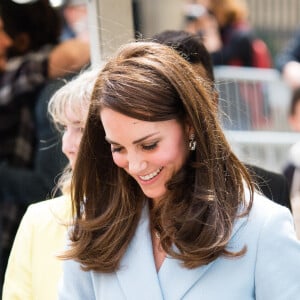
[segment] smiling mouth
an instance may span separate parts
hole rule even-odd
[[[144,181],[148,181],[152,179],[158,175],[161,171],[163,168],[164,167],[160,167],[159,169],[151,173],[144,176],[140,176],[138,177]]]

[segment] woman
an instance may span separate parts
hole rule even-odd
[[[64,196],[30,205],[25,214],[19,227],[9,259],[3,290],[3,300],[20,299],[24,300],[35,299],[52,300],[57,299],[57,287],[61,271],[61,261],[56,257],[64,248],[66,237],[67,225],[70,221],[71,214],[70,195],[70,179],[71,171],[74,166],[88,110],[89,103],[94,82],[96,78],[96,71],[91,70],[82,73],[74,79],[67,83],[54,94],[49,103],[49,113],[53,120],[56,126],[63,129],[62,144],[62,150],[68,159],[69,164],[60,180],[60,187]]]
[[[212,55],[214,65],[228,65],[249,67],[268,68],[272,66],[271,56],[265,43],[256,37],[248,21],[248,10],[247,3],[243,0],[199,0],[198,5],[202,5],[206,8],[207,12],[194,21],[198,30],[204,37],[205,44]]]
[[[231,151],[217,120],[216,110],[211,99],[214,95],[203,79],[194,73],[192,67],[172,49],[160,44],[139,42],[124,45],[115,56],[109,60],[97,79],[92,96],[90,109],[73,176],[72,200],[75,219],[70,235],[71,242],[65,256],[64,270],[59,299],[229,299],[295,299],[300,291],[297,276],[300,272],[300,245],[296,239],[289,211],[254,193],[254,187],[245,168]]]

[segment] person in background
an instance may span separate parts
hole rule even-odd
[[[205,45],[212,56],[214,65],[226,65],[250,67],[256,67],[269,68],[272,66],[271,55],[265,43],[256,37],[248,21],[248,9],[245,0],[198,0],[194,5],[202,7],[201,14],[195,17],[193,21],[195,28],[193,33],[197,32],[203,35]]]
[[[6,67],[7,61],[7,52],[8,48],[12,45],[12,41],[11,39],[4,30],[3,27],[3,23],[1,17],[0,18],[0,70],[2,70]],[[2,255],[3,250],[0,244],[0,257],[2,257],[3,253]],[[0,294],[2,290],[1,276],[0,279]],[[2,228],[1,222],[0,221],[0,231],[4,230]],[[3,268],[0,268],[0,272],[1,270]]]
[[[89,35],[88,28],[88,23],[87,2],[84,0],[66,0],[62,8],[63,26],[60,38],[63,41],[72,38],[77,37],[83,39],[83,40],[88,39]]]
[[[15,239],[9,259],[4,283],[2,300],[14,300],[35,299],[52,300],[57,299],[57,286],[61,272],[61,262],[56,256],[64,249],[67,233],[67,226],[70,221],[71,212],[70,191],[70,185],[72,170],[74,166],[88,110],[91,94],[98,70],[89,70],[83,72],[68,82],[53,95],[49,103],[49,113],[57,128],[62,129],[62,150],[68,159],[69,164],[59,182],[63,196],[33,204],[29,206],[22,220]]]
[[[21,56],[28,53],[28,51],[41,51],[42,47],[57,45],[59,41],[58,38],[61,31],[61,24],[59,12],[51,6],[49,0],[39,0],[22,4],[17,3],[13,0],[2,0],[1,5],[2,7],[1,16],[5,26],[5,30],[9,36],[13,39],[13,43],[8,52],[9,57]],[[38,27],[41,30],[37,30]]]
[[[211,58],[209,53],[205,47],[201,37],[196,34],[192,34],[188,32],[179,30],[166,30],[153,36],[152,40],[155,42],[161,43],[169,46],[176,50],[186,60],[191,63],[195,72],[205,78],[209,81],[208,86],[210,85],[211,89],[215,89],[215,82]],[[268,198],[276,202],[277,203],[285,206],[291,210],[288,184],[286,179],[282,174],[278,174],[258,167],[253,165],[246,165],[254,180],[260,191]],[[218,94],[216,90],[216,95],[213,99],[218,106]]]
[[[59,293],[59,300],[96,299],[208,299],[296,299],[300,292],[298,281],[300,274],[300,243],[296,238],[292,217],[289,210],[256,193],[251,178],[244,165],[237,159],[226,140],[217,118],[217,109],[212,98],[216,95],[208,88],[206,79],[195,73],[191,65],[169,46],[144,41],[123,45],[115,55],[108,60],[96,80],[88,116],[72,178],[73,225],[70,231],[70,241],[64,255],[63,276]]]
[[[202,38],[203,42],[210,53],[218,52],[222,47],[222,43],[216,18],[207,8],[208,4],[206,2],[206,6],[200,3],[195,2],[193,3],[187,3],[184,10],[185,16],[185,26],[184,31],[197,35]]]
[[[295,226],[298,238],[300,239],[300,140],[290,147],[288,151],[287,160],[286,164],[283,169],[283,173],[287,180],[289,184],[289,193],[291,201],[291,205],[294,217],[295,222]]]
[[[212,60],[210,55],[203,42],[203,38],[198,35],[190,33],[184,30],[166,30],[161,32],[154,35],[151,40],[171,47],[177,51],[183,58],[190,62],[194,69],[196,73],[200,74],[204,78],[212,85],[211,88],[214,89],[215,81]],[[218,101],[217,98],[218,95],[216,93],[216,101]]]
[[[53,19],[54,12],[47,0],[39,0],[33,3],[27,4],[17,4],[9,0],[2,0],[0,10],[3,30],[7,28],[12,35],[12,41],[9,46],[15,48],[14,52],[20,55],[9,60],[5,68],[0,70],[0,97],[1,135],[2,145],[0,153],[0,160],[5,160],[14,166],[30,166],[32,161],[32,150],[34,143],[34,124],[32,116],[32,109],[34,106],[35,95],[48,80],[67,75],[77,71],[85,65],[89,63],[90,56],[89,42],[78,39],[69,40],[63,43],[58,44],[58,38],[60,33],[60,29],[59,25],[53,22],[59,19]],[[6,46],[0,51],[6,52],[8,47]],[[26,40],[27,42],[20,43],[19,40]],[[18,45],[22,44],[22,50]]]
[[[89,42],[78,39],[69,40],[58,44],[59,30],[59,25],[54,23],[55,19],[55,13],[47,0],[40,0],[30,4],[17,4],[9,0],[3,0],[0,5],[1,31],[5,27],[12,35],[8,42],[6,33],[2,35],[3,41],[0,45],[2,53],[3,67],[0,71],[0,135],[1,139],[0,156],[0,242],[1,253],[0,262],[0,285],[2,286],[3,278],[10,249],[18,226],[28,204],[48,198],[55,185],[55,178],[62,170],[64,159],[60,159],[60,154],[55,144],[57,140],[57,135],[50,126],[46,113],[46,105],[53,90],[47,95],[42,88],[52,79],[65,76],[76,72],[90,61]],[[14,56],[6,60],[7,49],[12,46],[13,50]]]
[[[248,21],[248,9],[244,0],[210,0],[206,1],[198,0],[195,5],[203,7],[201,15],[194,19],[193,23],[196,23],[197,33],[203,36],[203,41],[206,47],[211,54],[215,66],[222,65],[244,67],[269,68],[272,66],[270,53],[264,41],[256,37]],[[249,83],[245,82],[233,81],[226,84],[226,91],[220,86],[220,94],[222,99],[226,98],[231,100],[225,103],[221,102],[222,110],[231,120],[224,117],[223,124],[227,129],[236,130],[247,130],[264,128],[268,123],[270,116],[270,109],[269,100],[265,92],[264,84],[260,82]]]
[[[290,195],[294,213],[298,212],[298,219],[300,218],[300,172],[300,142],[297,142],[291,146],[288,152],[287,162],[283,169],[283,173],[287,180],[289,185],[289,193]],[[293,131],[300,132],[300,86],[293,90],[291,99],[289,112],[288,119],[290,126]],[[299,226],[297,226],[298,230],[298,235],[300,239],[300,220],[298,220]]]
[[[277,69],[281,72],[283,78],[287,84],[291,89],[295,89],[300,87],[300,27],[289,41],[285,48],[276,56],[275,61],[275,65]]]

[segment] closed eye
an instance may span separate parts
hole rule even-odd
[[[122,147],[118,147],[111,145],[111,152],[113,153],[122,152],[120,151],[124,148]]]
[[[152,150],[156,148],[158,144],[157,142],[154,143],[146,145],[142,145],[142,149],[144,150],[148,150],[148,151]]]

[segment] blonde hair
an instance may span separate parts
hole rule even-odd
[[[51,98],[48,105],[48,113],[51,119],[58,130],[62,132],[62,128],[68,121],[67,112],[67,108],[75,114],[84,118],[87,114],[92,93],[93,89],[99,70],[97,69],[87,69],[71,79],[64,86],[57,90]],[[72,170],[69,163],[64,170],[59,180],[57,185],[57,189],[60,189],[64,195],[70,194],[70,187],[72,174]],[[82,120],[84,124],[86,120]]]

